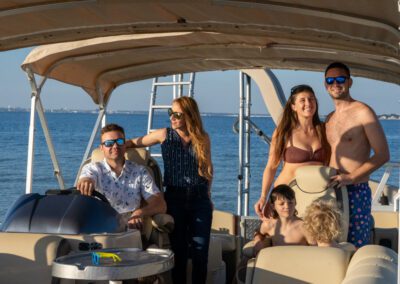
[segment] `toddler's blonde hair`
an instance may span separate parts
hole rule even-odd
[[[329,243],[337,240],[341,233],[342,222],[341,219],[341,214],[335,203],[331,201],[316,200],[306,208],[304,220],[304,227],[317,242]]]

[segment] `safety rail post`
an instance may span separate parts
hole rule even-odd
[[[240,70],[239,75],[239,113],[238,117],[239,121],[239,129],[238,162],[239,166],[237,179],[238,177],[237,200],[237,215],[242,216],[242,201],[243,175],[243,145],[244,139],[243,135],[244,117],[244,107],[245,103],[243,83],[243,74]]]
[[[243,192],[244,204],[244,210],[243,215],[248,217],[249,213],[249,205],[250,183],[250,174],[251,176],[250,167],[250,139],[251,129],[249,124],[249,120],[251,115],[251,77],[244,73],[245,85],[245,118],[244,122],[245,124],[245,143],[244,152],[245,150],[244,157],[244,188]]]

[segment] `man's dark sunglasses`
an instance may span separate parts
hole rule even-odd
[[[102,143],[100,143],[106,147],[112,147],[116,142],[117,146],[123,146],[125,143],[125,139],[123,138],[117,138],[119,139],[110,140],[106,140]]]
[[[179,120],[183,117],[183,113],[181,112],[173,112],[173,111],[170,107],[168,110],[168,114],[170,118],[172,115],[174,119],[175,117],[175,119]]]
[[[340,76],[336,77],[326,77],[325,80],[328,85],[332,85],[334,82],[335,81],[339,84],[341,84],[345,83],[348,78],[347,76]]]

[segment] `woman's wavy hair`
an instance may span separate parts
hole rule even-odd
[[[324,124],[320,120],[318,112],[318,103],[317,99],[313,90],[310,86],[306,85],[299,85],[291,88],[291,93],[285,105],[283,113],[280,121],[277,127],[276,132],[276,138],[275,155],[276,159],[274,162],[275,166],[279,165],[280,161],[282,157],[286,146],[292,134],[292,130],[298,125],[298,118],[296,112],[292,110],[292,105],[294,105],[298,94],[302,92],[308,92],[313,94],[315,98],[316,104],[316,110],[313,116],[312,121],[317,133],[318,138],[321,142],[322,147],[327,154],[324,164],[328,164],[330,155],[330,147],[327,141]]]
[[[322,200],[316,200],[307,207],[305,212],[304,223],[304,227],[310,234],[313,239],[320,242],[329,243],[337,240],[341,233],[342,223],[341,214],[335,203]]]
[[[286,199],[290,201],[296,201],[295,193],[293,189],[289,186],[285,184],[281,184],[273,188],[271,192],[270,199],[270,203],[273,205],[277,199]],[[276,210],[274,208],[272,215],[273,219],[277,219],[279,216]],[[299,215],[298,214],[297,210],[295,208],[294,215],[295,216]]]
[[[212,162],[208,153],[210,153],[210,145],[208,142],[208,135],[204,130],[198,106],[196,102],[193,98],[187,97],[186,96],[175,99],[173,102],[179,104],[183,112],[187,130],[191,139],[191,142],[198,161],[198,171],[199,175],[205,178],[210,181],[213,175]]]

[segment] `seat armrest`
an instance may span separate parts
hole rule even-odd
[[[247,263],[246,278],[245,283],[247,284],[251,284],[253,280],[253,276],[255,268],[256,260],[255,258],[251,258],[253,259],[249,259]]]
[[[159,231],[165,233],[170,233],[173,231],[174,227],[174,220],[172,216],[168,214],[164,214],[160,213],[162,214],[157,214],[153,216],[152,217],[152,226]]]
[[[252,240],[244,245],[242,251],[243,255],[248,258],[252,258],[256,257],[254,249],[254,244],[255,246],[254,240]],[[264,244],[264,248],[267,247],[271,247],[272,245],[272,239],[268,237],[267,237],[263,240]]]

